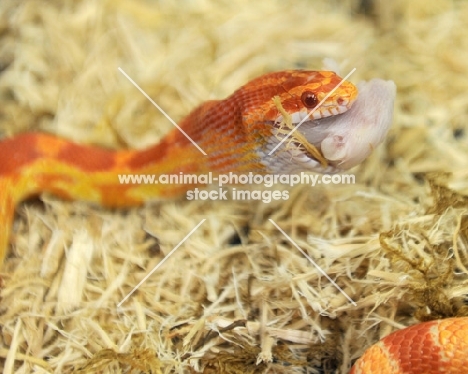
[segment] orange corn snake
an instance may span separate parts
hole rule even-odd
[[[201,153],[184,134],[175,128],[157,144],[146,149],[114,151],[88,145],[83,145],[43,133],[25,133],[0,141],[0,188],[2,192],[0,210],[0,264],[4,260],[16,204],[28,197],[47,191],[65,199],[83,200],[109,207],[124,207],[140,205],[151,199],[177,197],[193,186],[150,184],[120,184],[118,174],[156,174],[248,172],[265,173],[291,173],[297,171],[311,171],[329,173],[345,170],[360,163],[383,140],[390,125],[393,108],[394,85],[390,82],[376,81],[364,87],[359,97],[367,98],[386,104],[367,113],[375,113],[365,126],[360,119],[366,100],[357,99],[358,92],[355,86],[329,71],[284,71],[264,75],[251,81],[223,100],[204,102],[179,123],[184,132],[208,154]],[[284,125],[282,112],[288,115],[293,125],[313,111],[311,117],[273,155],[267,155],[289,131]],[[320,160],[310,154],[309,149],[319,149]],[[322,100],[341,83],[341,85],[317,108],[317,103]]]

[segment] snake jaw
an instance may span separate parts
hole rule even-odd
[[[309,118],[313,120],[317,120],[344,113],[350,109],[358,96],[358,89],[349,82],[343,81],[338,90],[326,98],[327,93],[324,92],[319,95],[319,99],[321,103],[318,107],[313,109]],[[308,113],[305,113],[304,118]],[[301,113],[305,111],[302,109]]]
[[[319,120],[331,116],[342,114],[346,112],[351,106],[354,101],[348,100],[343,101],[343,104],[330,105],[322,105],[314,111],[308,111],[304,109],[301,110],[292,114],[291,117],[292,122],[295,126],[304,120],[304,125],[306,121],[315,120]],[[276,121],[279,123],[283,120],[283,116],[279,116]]]

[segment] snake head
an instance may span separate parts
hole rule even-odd
[[[237,103],[240,107],[243,122],[249,130],[257,130],[266,125],[281,121],[282,117],[278,110],[278,106],[273,102],[274,97],[278,99],[282,107],[292,118],[293,122],[297,123],[307,117],[312,120],[316,120],[343,113],[349,109],[358,96],[357,88],[352,83],[345,81],[332,71],[312,71],[290,70],[270,73],[253,80],[234,93],[229,101],[233,103]]]
[[[312,120],[317,120],[341,114],[349,110],[358,96],[358,90],[353,84],[343,79],[333,72],[329,71],[301,71],[297,72],[291,72],[291,77],[281,84],[281,88],[286,92],[277,95],[283,109],[290,115],[293,123],[298,125],[301,121]],[[277,118],[276,121],[281,120],[283,118]]]
[[[271,157],[271,148],[276,151],[276,160],[270,161],[264,157],[273,173],[308,171],[324,173],[334,173],[349,169],[361,163],[384,139],[392,123],[393,109],[396,88],[394,82],[377,79],[359,83],[357,88],[352,84],[343,80],[332,72],[304,72],[310,75],[300,83],[297,78],[291,78],[282,84],[285,92],[276,98],[275,111],[271,109],[269,116],[277,115],[274,124],[276,131],[274,137],[270,137],[267,148]],[[285,144],[278,147],[280,141]]]

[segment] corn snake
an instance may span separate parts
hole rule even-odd
[[[286,71],[267,74],[252,81],[223,100],[206,102],[192,112],[180,123],[180,127],[206,152],[206,157],[176,128],[154,146],[143,150],[112,151],[75,143],[46,134],[26,133],[0,142],[0,189],[2,193],[0,211],[0,264],[5,258],[15,205],[26,198],[47,191],[65,199],[80,199],[111,207],[135,206],[153,198],[172,198],[183,194],[190,186],[131,185],[117,183],[117,174],[153,174],[225,172],[292,173],[304,170],[323,173],[333,173],[348,169],[362,162],[384,138],[391,123],[395,90],[393,83],[376,80],[360,85],[359,92],[350,82],[345,82],[316,109],[317,104],[342,81],[335,73],[324,71]],[[311,118],[302,125],[299,136],[295,136],[271,157],[267,154],[285,137],[281,123],[286,121],[285,112],[294,126],[313,110]],[[362,359],[351,373],[366,373],[360,369]],[[315,157],[308,149],[319,149],[320,158]],[[375,362],[372,357],[363,362]]]
[[[311,120],[304,123],[301,130],[312,146],[320,148],[327,165],[311,156],[294,137],[272,156],[268,156],[269,150],[279,143],[282,134],[275,134],[281,121],[279,109],[272,99],[278,97],[283,109],[290,112],[293,123],[301,119],[341,82],[341,78],[331,71],[284,71],[265,75],[251,81],[223,100],[205,102],[180,122],[180,126],[208,155],[203,155],[179,130],[173,129],[157,144],[146,149],[114,151],[76,143],[43,133],[24,133],[0,142],[0,189],[3,193],[0,208],[0,263],[4,261],[15,205],[26,198],[44,192],[49,192],[65,199],[87,201],[109,207],[125,207],[139,205],[150,199],[178,197],[193,185],[135,185],[118,183],[118,174],[164,174],[224,172],[290,173],[301,170],[329,173],[345,170],[360,163],[383,139],[391,123],[394,91],[393,83],[380,81],[369,85],[368,91],[376,91],[377,100],[389,102],[383,106],[385,115],[375,111],[375,118],[370,118],[366,127],[360,121],[362,109],[351,117],[339,117],[340,112],[352,113],[358,101],[356,87],[345,81],[313,114]]]

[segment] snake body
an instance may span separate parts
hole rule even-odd
[[[468,317],[461,317],[420,323],[390,334],[369,348],[356,362],[349,374],[463,374],[468,372]]]
[[[293,173],[300,171],[333,173],[348,169],[362,162],[384,138],[391,124],[395,91],[394,83],[377,80],[362,83],[358,88],[329,71],[284,71],[264,75],[248,83],[223,100],[205,102],[180,122],[181,131],[174,129],[157,144],[147,149],[114,151],[76,143],[50,135],[39,133],[24,133],[0,142],[0,264],[4,260],[16,204],[24,199],[47,191],[65,199],[85,200],[109,207],[135,206],[153,198],[167,198],[179,196],[192,186],[187,185],[135,184],[120,184],[118,175],[126,174],[157,175],[165,174],[242,173],[252,172],[264,174]],[[455,319],[450,322],[423,324],[391,335],[375,346],[357,362],[351,373],[461,373],[466,365],[466,360],[459,350],[467,348],[468,319]],[[444,368],[448,368],[447,360],[453,359],[456,363],[452,371],[415,371],[413,363],[435,360],[433,351],[425,352],[424,342],[446,353]],[[294,126],[305,119],[301,128],[294,133],[271,156],[271,152],[283,140]],[[193,145],[193,140],[206,154]],[[410,338],[411,345],[404,343]]]

